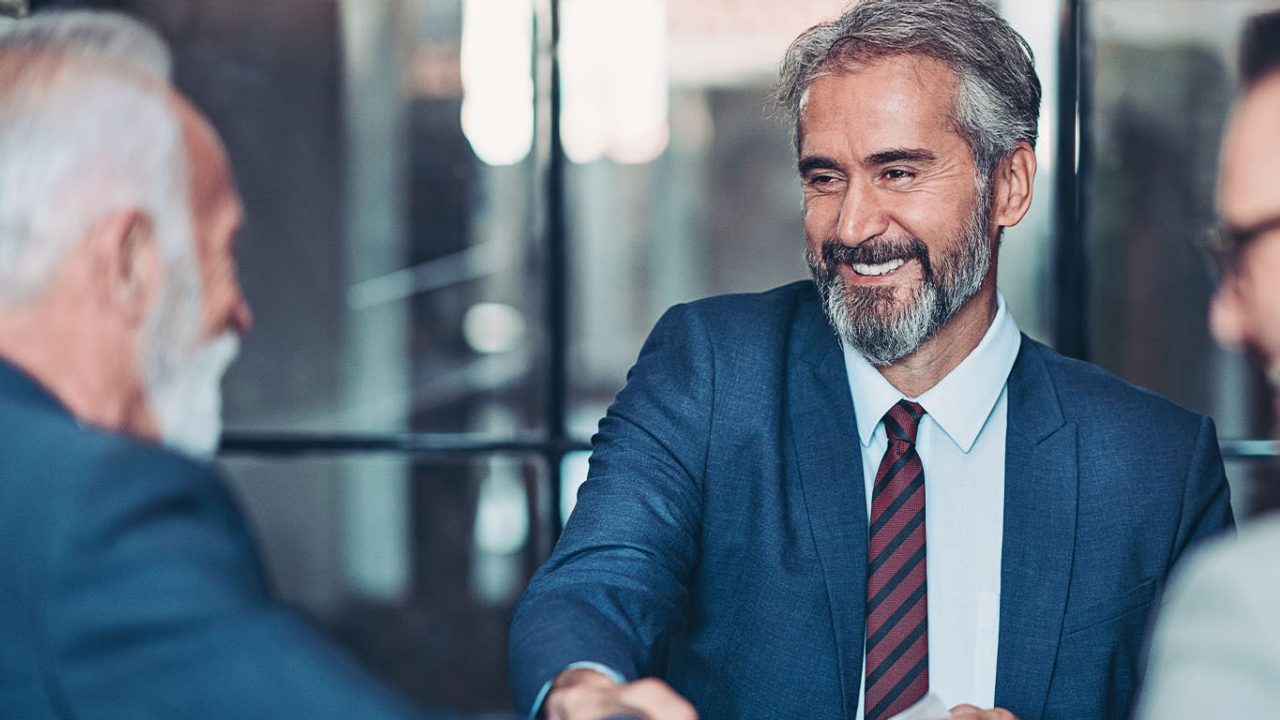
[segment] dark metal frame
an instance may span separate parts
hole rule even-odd
[[[1088,295],[1088,274],[1085,231],[1086,225],[1085,181],[1088,169],[1090,136],[1087,125],[1089,117],[1089,48],[1086,12],[1087,0],[1065,0],[1059,40],[1057,128],[1055,206],[1054,319],[1055,349],[1066,355],[1084,360],[1089,360]]]

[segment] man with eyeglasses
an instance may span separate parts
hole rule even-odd
[[[1237,538],[1225,540],[1188,563],[1171,584],[1151,647],[1146,690],[1140,709],[1141,718],[1165,720],[1184,718],[1262,718],[1280,715],[1280,516],[1247,526]],[[1244,347],[1261,362],[1273,391],[1280,392],[1280,9],[1253,17],[1246,29],[1240,58],[1245,89],[1228,127],[1221,160],[1219,199],[1222,227],[1213,244],[1223,280],[1211,306],[1210,322],[1216,338],[1225,345]]]

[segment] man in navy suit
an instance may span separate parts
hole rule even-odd
[[[795,40],[783,62],[777,97],[794,120],[808,257],[814,279],[762,293],[714,298],[671,309],[658,323],[596,436],[590,474],[554,554],[534,578],[511,622],[510,668],[517,705],[562,720],[626,713],[650,717],[888,719],[913,706],[925,717],[972,718],[1125,718],[1130,713],[1148,608],[1174,562],[1194,543],[1231,525],[1228,492],[1212,423],[1087,364],[1065,358],[1020,334],[995,285],[1001,232],[1021,220],[1031,204],[1040,90],[1027,43],[980,0],[865,0]]]
[[[0,40],[0,527],[0,715],[6,718],[109,718],[116,720],[191,718],[413,718],[419,715],[293,613],[273,603],[243,519],[209,462],[219,436],[219,381],[252,317],[237,281],[233,248],[242,213],[223,149],[207,120],[166,84],[168,51],[150,31],[118,16],[77,13],[25,19]]]

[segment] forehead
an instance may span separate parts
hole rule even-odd
[[[1240,101],[1229,124],[1223,146],[1219,196],[1220,210],[1225,221],[1234,225],[1245,226],[1272,219],[1280,214],[1280,73],[1275,73],[1255,86]]]
[[[197,110],[181,97],[175,95],[175,103],[182,127],[183,139],[188,155],[188,180],[192,213],[198,223],[215,223],[219,225],[235,225],[239,223],[242,212],[241,204],[232,177],[228,158],[220,140],[212,126]]]
[[[951,119],[958,83],[957,75],[942,62],[925,56],[907,54],[890,56],[842,67],[835,67],[812,82],[802,101],[798,127],[801,145],[825,145],[843,136],[849,141],[874,151],[888,147],[929,147],[948,135],[960,140]]]

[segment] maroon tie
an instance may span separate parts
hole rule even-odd
[[[864,720],[890,718],[923,698],[929,689],[926,575],[925,487],[922,464],[915,447],[918,425],[925,412],[920,405],[901,399],[885,416],[883,422],[890,443],[877,473],[871,511],[866,616],[866,650]]]

